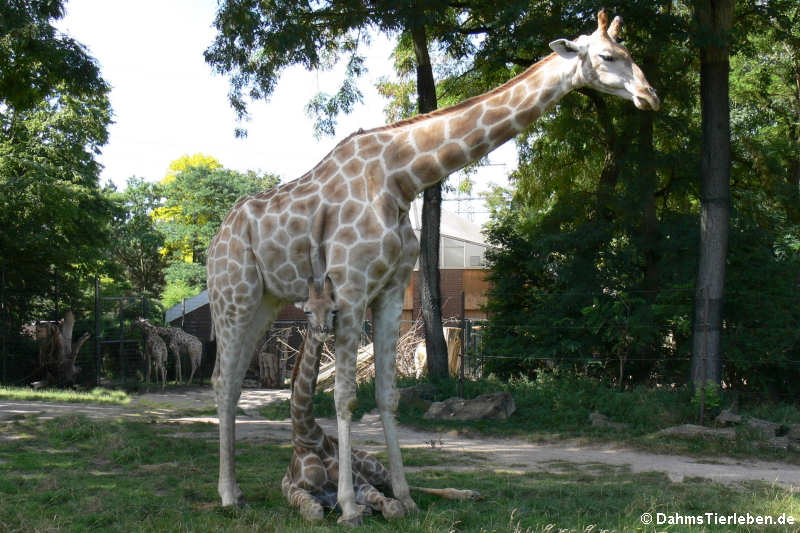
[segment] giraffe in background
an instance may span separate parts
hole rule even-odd
[[[164,339],[175,356],[176,362],[176,380],[179,384],[182,380],[181,363],[181,357],[184,353],[188,356],[191,364],[191,372],[187,383],[191,384],[194,374],[199,367],[202,361],[203,347],[202,341],[195,336],[190,334],[179,328],[154,326],[160,336]]]
[[[223,506],[237,505],[244,499],[235,477],[235,408],[241,393],[242,381],[258,339],[267,331],[283,305],[308,298],[307,279],[315,272],[327,272],[335,290],[338,309],[335,344],[336,360],[335,398],[340,455],[337,499],[343,511],[340,523],[359,525],[362,511],[356,504],[353,482],[350,428],[355,397],[355,362],[360,332],[368,307],[373,313],[377,404],[384,427],[393,493],[408,513],[416,511],[403,470],[394,414],[397,404],[395,356],[404,292],[420,248],[408,218],[409,203],[424,189],[491,151],[521,132],[572,89],[588,87],[631,100],[641,110],[657,110],[661,101],[625,48],[615,41],[622,22],[617,17],[611,24],[604,10],[599,13],[597,31],[573,40],[559,39],[550,43],[553,53],[496,89],[453,106],[379,128],[359,131],[340,142],[318,165],[297,180],[240,200],[231,210],[209,248],[207,264],[209,297],[218,347],[217,368],[214,379],[220,423],[220,467],[218,489]]]
[[[132,327],[140,328],[145,338],[145,345],[144,356],[146,360],[147,368],[147,375],[146,380],[149,384],[151,367],[153,364],[157,369],[156,382],[160,373],[162,382],[162,392],[165,390],[167,369],[166,370],[168,352],[166,344],[163,339],[159,336],[158,329],[143,317],[133,322]]]

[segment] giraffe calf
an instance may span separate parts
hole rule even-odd
[[[282,491],[291,506],[296,507],[307,520],[318,521],[324,517],[324,508],[336,508],[339,464],[338,457],[338,440],[325,434],[314,418],[313,411],[313,401],[323,344],[332,333],[336,304],[330,279],[326,278],[322,290],[318,290],[313,279],[308,279],[309,299],[299,306],[305,312],[309,325],[306,337],[294,368],[292,379],[291,411],[293,432],[293,453],[290,464],[282,481]],[[385,496],[377,487],[390,488],[389,473],[375,457],[363,451],[353,450],[351,455],[354,490],[357,503],[364,512],[380,512],[386,519],[402,517],[406,510],[400,501]]]

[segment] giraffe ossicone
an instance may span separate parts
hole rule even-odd
[[[416,510],[404,474],[394,415],[397,404],[395,373],[396,348],[404,292],[418,254],[418,243],[408,219],[409,204],[418,193],[520,133],[573,88],[589,87],[633,101],[638,109],[657,110],[661,102],[624,46],[616,42],[620,19],[610,22],[605,12],[599,13],[597,31],[573,40],[560,39],[552,42],[553,53],[498,88],[454,106],[378,128],[360,131],[344,139],[310,171],[296,180],[243,199],[232,208],[210,246],[207,259],[209,297],[218,350],[214,380],[220,423],[220,468],[218,489],[223,505],[236,505],[244,499],[235,477],[235,412],[243,379],[258,339],[268,330],[283,305],[308,298],[307,279],[316,272],[327,272],[335,291],[338,311],[335,333],[336,370],[335,395],[340,456],[337,499],[342,509],[342,522],[356,524],[361,516],[353,486],[350,426],[355,398],[355,363],[361,328],[368,308],[372,310],[376,373],[376,399],[385,432],[393,493],[408,512]]]

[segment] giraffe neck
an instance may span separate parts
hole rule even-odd
[[[292,380],[291,413],[293,432],[293,443],[298,444],[306,448],[313,448],[321,443],[323,432],[316,422],[313,412],[313,403],[323,343],[313,338],[309,331],[302,347],[299,360],[296,364]]]
[[[564,59],[552,53],[500,87],[451,107],[436,111],[388,126],[365,132],[366,135],[374,135],[377,142],[385,145],[383,159],[389,191],[403,203],[408,204],[420,192],[455,171],[479,159],[526,129],[548,109],[570,91],[584,84],[578,61]],[[359,145],[370,146],[370,139],[359,140]]]

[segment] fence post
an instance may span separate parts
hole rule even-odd
[[[461,297],[461,318],[462,340],[461,348],[459,356],[459,369],[458,392],[458,397],[463,398],[464,374],[465,357],[467,337],[467,330],[465,304],[465,292],[462,290]]]
[[[0,335],[2,335],[2,383],[7,383],[7,361],[8,357],[7,338],[9,328],[8,311],[5,292],[6,288],[5,275],[5,270],[0,270]]]
[[[99,276],[95,276],[95,301],[94,305],[95,319],[95,332],[94,336],[95,352],[95,385],[100,386],[100,377],[101,355],[100,351],[101,317],[100,294]]]
[[[118,355],[120,359],[120,366],[121,382],[124,386],[126,382],[127,367],[127,363],[124,351],[124,311],[126,306],[127,300],[123,298],[120,299],[119,320],[119,336]]]

